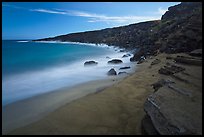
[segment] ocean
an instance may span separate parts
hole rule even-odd
[[[104,45],[100,45],[77,43],[43,42],[19,41],[3,40],[2,43],[2,102],[3,106],[24,99],[37,95],[52,91],[60,88],[67,87],[86,82],[93,80],[104,79],[108,77],[106,73],[113,67],[118,72],[120,67],[130,66],[129,57],[123,58],[121,57],[127,52],[119,52],[120,49],[110,46]],[[106,63],[113,58],[121,59],[124,63],[116,65]],[[97,66],[84,66],[84,62],[92,60],[99,62]]]

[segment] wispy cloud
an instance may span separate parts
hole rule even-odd
[[[59,14],[66,15],[68,13],[64,12],[61,12],[52,10],[42,9],[30,9],[30,11],[40,12],[54,14]]]
[[[160,16],[111,16],[99,14],[86,12],[82,11],[67,10],[57,9],[53,10],[41,9],[33,9],[32,11],[48,13],[55,14],[62,14],[71,16],[75,16],[88,18],[88,22],[98,22],[115,23],[133,23],[145,21],[152,20],[160,19]]]
[[[12,8],[25,9],[32,12],[37,12],[51,14],[55,14],[64,15],[80,17],[81,17],[89,19],[86,21],[91,23],[96,22],[104,22],[110,24],[108,23],[126,24],[135,23],[152,20],[156,20],[160,19],[162,14],[165,13],[166,10],[161,8],[159,8],[155,15],[151,16],[136,16],[132,15],[122,16],[112,16],[100,14],[93,13],[82,11],[71,10],[57,9],[45,9],[41,8],[37,9],[27,9],[25,8],[12,5],[7,5],[3,4],[3,6],[11,7]]]

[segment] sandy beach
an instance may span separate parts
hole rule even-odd
[[[89,90],[88,94],[85,96],[76,100],[69,98],[69,100],[74,100],[67,103],[67,97],[61,97],[64,99],[56,101],[56,100],[61,98],[52,99],[48,97],[49,99],[44,100],[43,96],[41,100],[39,97],[38,105],[27,110],[29,113],[36,112],[35,107],[39,109],[39,107],[46,108],[46,104],[48,104],[56,109],[48,111],[52,108],[47,106],[48,109],[47,113],[40,113],[41,117],[36,116],[34,122],[30,118],[26,125],[20,128],[11,127],[16,130],[11,130],[11,132],[6,132],[9,134],[35,134],[39,135],[56,134],[112,134],[116,135],[119,134],[128,134],[142,135],[141,125],[141,121],[145,115],[144,108],[144,104],[149,94],[153,93],[153,89],[151,85],[157,81],[165,76],[158,74],[159,68],[166,63],[166,58],[167,54],[159,54],[158,56],[154,56],[145,60],[145,62],[137,65],[137,68],[135,73],[123,79],[116,81],[111,80],[100,87],[106,87],[105,89],[101,88],[101,90],[95,88],[93,85],[97,86],[97,82],[92,84],[88,86],[87,90]],[[159,64],[152,66],[149,64],[158,57],[161,61]],[[194,72],[195,76],[199,76],[202,68],[198,67],[194,67],[199,71]],[[81,89],[79,87],[76,91],[81,92],[79,91],[84,88],[82,85]],[[55,96],[55,92],[50,95],[53,97]],[[64,96],[66,92],[62,92],[62,96]],[[197,81],[199,86],[201,81]],[[23,117],[24,114],[17,115]],[[14,120],[20,123],[20,120]],[[91,90],[89,86],[93,86]],[[81,95],[87,93],[80,93]],[[8,127],[12,125],[9,123]],[[15,115],[12,113],[12,117]],[[7,116],[7,118],[11,117],[11,116]],[[17,110],[11,110],[14,111],[19,111]],[[26,106],[22,108],[23,110]]]
[[[7,105],[2,109],[2,118],[3,122],[2,127],[3,134],[5,134],[14,129],[27,125],[40,119],[61,106],[65,105],[65,104],[84,96],[85,96],[92,93],[98,92],[118,82],[123,79],[125,75],[118,77],[111,76],[106,79],[93,81],[88,82],[76,85],[71,87],[67,87],[52,91],[53,92],[46,93],[39,95],[23,100]]]

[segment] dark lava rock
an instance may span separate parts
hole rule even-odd
[[[99,63],[95,61],[86,61],[84,64],[85,66],[90,65],[97,65]]]
[[[144,50],[140,49],[142,50],[140,50],[134,54],[135,55],[131,58],[130,59],[131,62],[138,61],[142,58],[141,57],[145,55]]]
[[[174,60],[179,63],[181,63],[191,65],[196,65],[201,66],[202,64],[202,59],[199,59],[187,57],[181,56],[177,56]]]
[[[160,63],[161,61],[159,59],[155,59],[151,64],[151,65],[155,65]]]
[[[144,58],[140,58],[138,62],[136,63],[139,64],[140,64],[144,62],[146,60]]]
[[[108,71],[107,75],[117,75],[117,73],[113,68]]]
[[[110,61],[107,62],[109,63],[116,64],[123,63],[122,60],[118,59],[114,59]]]
[[[126,54],[122,56],[122,58],[131,56],[131,54]]]
[[[142,124],[141,122],[142,126],[141,124],[142,132],[142,134],[145,135],[159,135],[159,134],[155,128],[152,122],[150,117],[147,115],[146,114],[142,120]]]
[[[125,69],[130,69],[130,67],[122,67],[118,70]]]
[[[119,72],[118,75],[125,74],[127,74],[127,72]]]
[[[160,88],[165,85],[166,85],[174,83],[176,83],[170,80],[160,79],[162,80],[160,80],[150,86],[153,86],[154,92],[155,92]]]
[[[202,55],[202,49],[198,49],[191,51],[189,54],[189,55],[194,56],[196,56],[201,57]]]
[[[125,50],[120,50],[120,52],[125,52]]]
[[[167,56],[166,59],[168,60],[175,59],[173,57]]]
[[[162,68],[160,68],[158,72],[161,74],[167,75],[171,75],[185,70],[185,68],[175,65],[170,65],[172,66],[165,66]]]

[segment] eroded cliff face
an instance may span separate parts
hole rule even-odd
[[[175,6],[169,7],[168,11],[162,16],[160,23],[151,29],[151,33],[148,34],[148,36],[151,40],[152,41],[151,45],[145,45],[141,46],[137,53],[134,55],[136,56],[131,59],[136,62],[139,58],[138,57],[139,52],[144,52],[143,56],[148,56],[149,52],[155,54],[160,52],[171,53],[189,52],[196,49],[202,48],[202,3],[200,2],[184,2]]]

